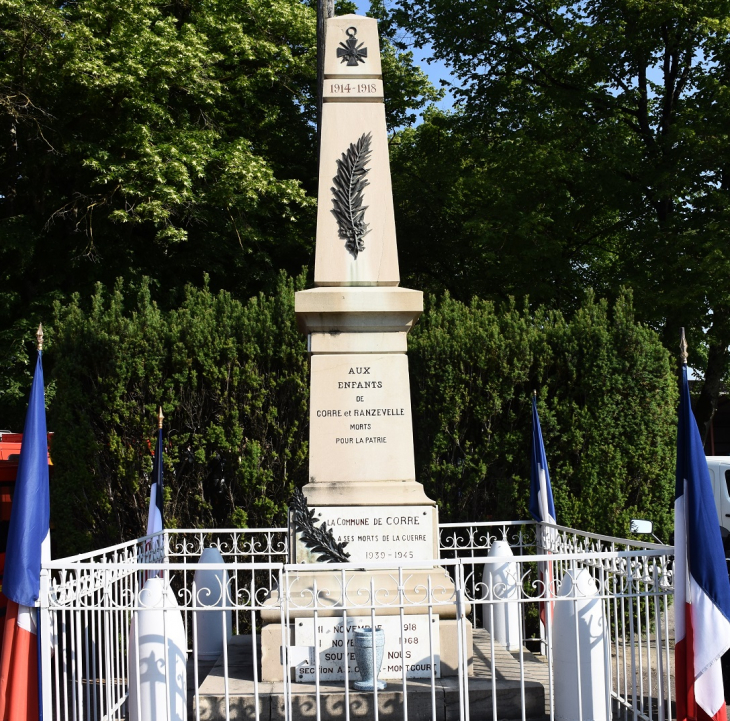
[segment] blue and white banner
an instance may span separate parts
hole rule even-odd
[[[721,657],[730,647],[730,584],[714,502],[712,487],[703,447],[691,407],[686,364],[683,368],[678,424],[675,505],[675,656],[677,720],[726,721],[726,712],[721,665]]]

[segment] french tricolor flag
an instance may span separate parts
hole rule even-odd
[[[164,498],[163,478],[164,474],[164,465],[163,452],[164,448],[163,425],[164,417],[160,406],[158,417],[158,434],[153,464],[147,527],[147,536],[160,533],[164,528],[164,518],[163,514]],[[149,539],[145,542],[145,550],[149,553],[163,546],[164,540],[158,536],[154,541]],[[144,580],[160,576],[160,570],[145,573]]]
[[[163,508],[164,500],[163,477],[164,465],[163,458],[164,442],[162,424],[163,421],[162,408],[160,408],[158,418],[158,434],[155,453],[153,461],[152,480],[148,515],[147,532],[147,536],[161,532],[164,528],[164,523]]]
[[[556,525],[556,516],[549,473],[540,422],[537,407],[536,393],[534,391],[532,405],[532,449],[529,511],[535,521],[541,524],[545,523]],[[552,562],[539,562],[538,567],[539,577],[544,589],[543,594],[546,599],[553,596],[552,587],[553,583]],[[539,539],[541,553],[548,553],[553,544],[555,533],[555,528],[547,528],[541,525],[538,531],[541,535]],[[540,610],[540,617],[543,625],[547,625],[548,621],[545,605],[541,602],[539,606]]]
[[[50,510],[47,433],[45,412],[43,372],[41,358],[42,332],[39,328],[39,349],[26,419],[10,518],[2,592],[8,599],[0,664],[0,721],[35,721],[40,718],[40,675],[37,631],[41,562],[50,559]]]
[[[727,721],[720,657],[730,648],[730,586],[716,514],[711,483],[700,436],[691,408],[686,363],[686,346],[683,338],[683,364],[678,426],[675,509],[675,653],[677,721],[704,720]]]

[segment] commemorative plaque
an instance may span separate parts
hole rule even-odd
[[[320,681],[341,681],[345,679],[345,665],[348,665],[348,676],[351,681],[360,679],[354,651],[354,630],[370,626],[369,618],[355,617],[347,619],[347,640],[345,644],[345,623],[342,618],[317,618],[315,635],[315,619],[300,619],[295,624],[295,645],[302,650],[307,649],[308,653],[301,654],[302,658],[296,666],[296,682],[313,683],[315,679],[315,658],[319,662]],[[402,623],[399,616],[378,617],[377,624],[384,629],[385,644],[381,669],[378,678],[383,679],[401,679],[405,662],[406,678],[426,678],[431,676],[432,669],[436,678],[440,677],[440,647],[438,615],[423,614],[407,615]]]
[[[318,523],[326,523],[336,542],[345,545],[351,562],[395,562],[429,560],[437,557],[438,549],[434,547],[435,533],[435,510],[429,506],[325,506],[312,508]],[[301,536],[297,533],[296,546],[296,560],[300,563],[312,563],[317,561],[319,555],[311,552],[301,540]]]
[[[312,374],[310,404],[310,474],[316,482],[338,481],[345,475],[351,482],[410,479],[415,477],[413,452],[406,450],[413,447],[412,425],[407,356],[403,353],[387,354],[358,354],[316,355],[312,357]]]

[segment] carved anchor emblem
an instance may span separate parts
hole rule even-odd
[[[367,48],[363,47],[364,43],[358,45],[358,41],[356,37],[357,28],[353,27],[349,27],[345,32],[348,37],[347,41],[339,43],[340,47],[337,48],[337,57],[341,59],[341,63],[347,62],[347,66],[356,66],[360,63],[364,63],[367,56]]]

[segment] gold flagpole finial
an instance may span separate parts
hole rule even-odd
[[[164,418],[161,406],[159,407],[158,416],[158,429],[160,429],[161,430],[163,426],[163,422]]]
[[[42,352],[43,346],[43,339],[44,337],[43,332],[42,323],[40,323],[36,334],[37,342],[37,350]]]
[[[680,334],[680,360],[682,365],[687,365],[688,359],[688,348],[685,336],[685,330],[682,326]]]
[[[535,389],[533,389],[533,390],[533,395],[536,399],[537,393]]]

